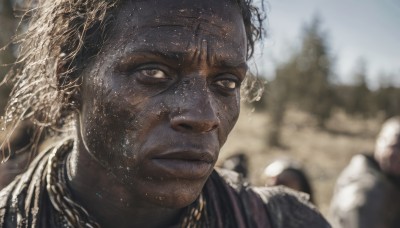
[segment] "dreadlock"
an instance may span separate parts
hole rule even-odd
[[[79,73],[88,58],[97,54],[101,48],[107,36],[108,26],[113,22],[112,11],[122,0],[25,0],[26,14],[30,22],[25,33],[16,37],[15,41],[20,47],[19,56],[12,70],[7,74],[4,82],[11,82],[14,86],[8,102],[3,120],[4,128],[11,129],[9,136],[22,120],[28,119],[35,124],[35,133],[31,140],[30,151],[35,154],[39,138],[44,134],[56,134],[72,118],[74,103],[73,97],[79,89],[80,81]],[[262,24],[264,17],[251,0],[229,0],[238,5],[243,16],[247,39],[247,59],[253,57],[255,42],[263,38],[263,29]],[[12,155],[12,151],[2,151],[3,160]],[[3,143],[7,143],[6,139]]]

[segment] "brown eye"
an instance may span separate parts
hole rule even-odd
[[[223,80],[219,80],[215,82],[217,86],[221,87],[225,89],[232,90],[238,87],[237,82],[231,80],[227,80],[225,79]]]
[[[140,71],[141,74],[147,77],[149,77],[157,79],[166,79],[167,77],[167,76],[164,72],[164,71],[157,69],[145,69]]]

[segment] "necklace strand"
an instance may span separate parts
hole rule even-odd
[[[70,193],[67,188],[66,183],[64,169],[66,161],[67,154],[72,150],[74,142],[72,139],[70,139],[60,145],[55,147],[51,153],[48,163],[47,170],[47,191],[50,199],[56,211],[60,213],[63,221],[67,223],[71,227],[80,227],[101,228],[89,215],[85,209],[73,200]]]

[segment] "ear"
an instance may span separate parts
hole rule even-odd
[[[70,95],[66,101],[66,103],[71,109],[75,111],[76,110],[81,110],[82,98],[80,88],[80,84],[81,83],[77,84],[73,90],[72,90]]]

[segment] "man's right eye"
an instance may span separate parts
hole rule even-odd
[[[174,74],[171,70],[171,69],[166,66],[159,66],[161,65],[154,66],[150,65],[146,65],[146,66],[139,67],[132,72],[132,76],[133,76],[140,82],[144,84],[155,85],[153,84],[165,83],[172,82],[170,81],[174,79]]]
[[[139,70],[139,73],[144,76],[156,79],[166,79],[168,78],[167,74],[163,71],[159,69],[142,69],[144,70]]]

